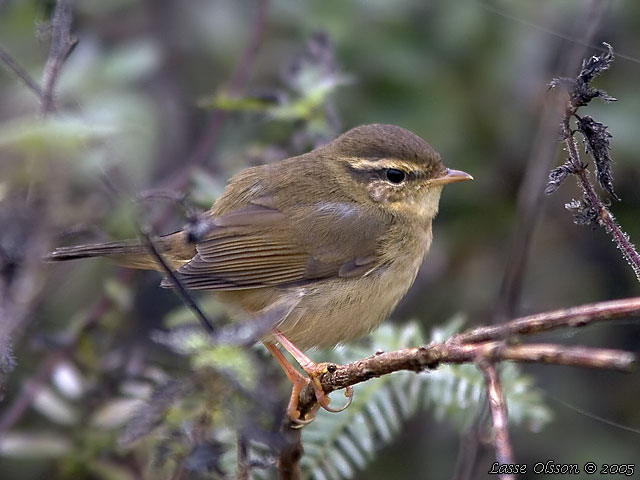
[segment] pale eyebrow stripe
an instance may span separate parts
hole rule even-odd
[[[367,171],[377,171],[391,168],[404,170],[409,173],[418,173],[414,165],[398,159],[388,159],[370,160],[359,158],[349,158],[349,167],[354,170]]]

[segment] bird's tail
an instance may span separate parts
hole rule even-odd
[[[162,270],[156,259],[139,240],[126,240],[95,244],[83,245],[57,248],[45,257],[45,261],[63,261],[95,257],[107,257],[120,265],[132,268],[156,270]],[[184,242],[182,232],[159,237],[153,240],[156,247],[173,269],[177,269],[192,258],[195,254],[194,247]]]

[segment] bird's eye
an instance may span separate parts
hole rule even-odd
[[[391,183],[398,184],[402,183],[405,179],[407,174],[403,171],[398,169],[390,168],[386,170],[386,177]]]

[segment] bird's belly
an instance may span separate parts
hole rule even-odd
[[[263,288],[252,290],[218,292],[219,299],[230,306],[237,307],[252,316],[257,316],[284,300],[299,301],[288,316],[275,326],[302,350],[313,347],[327,348],[359,338],[374,330],[392,311],[413,283],[422,260],[420,255],[412,264],[406,265],[391,264],[380,268],[363,277],[356,279],[335,278],[317,281],[304,286]]]
[[[396,268],[388,266],[357,280],[343,279],[333,279],[315,283],[305,287],[300,303],[278,327],[292,342],[302,349],[313,347],[327,348],[362,337],[378,327],[381,322],[385,320],[405,294],[415,279],[419,265],[418,263],[407,268]]]

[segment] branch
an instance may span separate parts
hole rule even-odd
[[[248,456],[248,443],[247,438],[243,435],[239,433],[237,441],[237,480],[249,480],[249,476],[250,468]]]
[[[42,91],[40,87],[37,83],[21,65],[0,45],[0,60],[18,77],[24,82],[26,86],[30,89],[42,100]]]
[[[33,91],[40,100],[42,113],[45,116],[55,112],[55,87],[60,74],[62,65],[77,43],[77,39],[73,38],[70,33],[72,20],[70,0],[58,0],[54,9],[50,24],[51,32],[51,43],[47,60],[44,68],[42,81],[43,87],[40,87],[37,83],[28,73],[5,49],[0,46],[0,60],[23,81],[28,88]]]
[[[55,103],[55,89],[61,70],[63,64],[77,43],[77,39],[73,38],[70,33],[71,29],[72,17],[71,6],[69,0],[58,0],[53,13],[51,21],[51,41],[48,58],[44,69],[42,82],[43,86],[41,95],[42,109],[43,114],[45,115],[55,112],[56,108]]]
[[[28,214],[36,208],[41,216],[41,221],[33,223],[23,244],[9,247],[19,254],[20,260],[14,273],[4,282],[0,282],[0,315],[3,325],[0,334],[0,347],[3,351],[0,357],[0,390],[4,389],[6,379],[4,373],[12,370],[10,349],[11,342],[26,329],[30,316],[44,292],[42,278],[43,265],[40,259],[47,249],[52,232],[50,223],[60,190],[64,188],[64,183],[59,181],[51,164],[45,164],[49,181],[44,184],[43,198],[48,200],[41,205],[30,195],[26,197],[30,199],[20,209]],[[44,71],[45,88],[41,89],[22,67],[4,50],[0,48],[0,58],[40,99],[42,106],[42,115],[45,117],[53,111],[53,90],[63,59],[58,62],[53,61],[58,57],[62,39],[67,38],[71,22],[71,11],[67,0],[60,0],[54,11],[51,22],[52,36],[52,44]],[[26,398],[33,398],[35,392],[25,389]],[[16,412],[16,419],[20,417],[26,407],[20,407]],[[11,419],[10,414],[15,411],[9,411],[3,418]]]
[[[598,56],[583,60],[581,72],[574,78],[554,78],[550,84],[550,88],[561,87],[567,91],[569,97],[562,122],[562,137],[569,155],[568,161],[550,172],[548,185],[545,192],[549,194],[555,192],[569,175],[575,175],[583,191],[583,200],[575,200],[567,204],[566,208],[574,212],[574,223],[600,225],[612,236],[618,247],[640,281],[640,256],[635,247],[629,240],[629,236],[622,230],[609,210],[599,197],[587,175],[587,165],[581,161],[576,142],[575,133],[580,132],[584,138],[586,151],[594,160],[596,177],[600,186],[615,200],[620,200],[613,189],[612,162],[610,154],[610,141],[612,137],[607,126],[588,116],[580,117],[577,113],[580,108],[587,105],[596,97],[608,102],[617,100],[603,91],[592,87],[591,83],[595,77],[610,67],[614,59],[613,47],[605,43],[608,51]],[[576,119],[577,123],[575,131],[571,126],[571,119]]]
[[[510,345],[500,341],[457,345],[453,343],[439,343],[377,354],[345,365],[330,365],[327,372],[321,378],[322,389],[327,393],[350,386],[378,377],[402,370],[417,372],[436,369],[442,364],[455,364],[474,363],[482,359],[493,362],[512,361],[523,363],[539,363],[613,370],[627,372],[631,370],[635,362],[635,354],[626,351],[585,347],[570,347],[563,345],[548,344]],[[300,393],[300,410],[306,412],[306,405],[314,406],[315,400],[313,389],[310,385]]]
[[[513,458],[508,445],[504,408],[500,386],[493,372],[495,362],[512,361],[523,363],[540,363],[629,372],[637,361],[635,355],[628,351],[550,344],[534,344],[510,345],[504,341],[517,335],[529,335],[560,328],[577,328],[600,321],[616,319],[640,312],[640,297],[585,305],[542,313],[516,319],[502,325],[476,328],[454,336],[444,342],[390,352],[384,352],[344,365],[327,364],[326,372],[319,378],[322,389],[327,393],[401,370],[419,372],[437,368],[442,364],[474,363],[482,369],[487,381],[496,437],[497,458]],[[312,385],[308,385],[300,394],[298,407],[302,418],[313,409],[317,401]],[[285,462],[285,454],[281,454],[280,463]],[[292,424],[288,430],[294,430]]]
[[[640,314],[640,297],[629,298],[589,304],[546,312],[518,318],[503,324],[491,326],[483,326],[454,336],[449,342],[464,343],[473,343],[503,339],[517,335],[530,335],[560,328],[568,328],[580,327],[599,322],[613,320],[627,316]]]
[[[494,440],[497,462],[503,465],[508,464],[515,464],[515,459],[509,437],[507,408],[503,391],[498,372],[494,363],[482,361],[477,364],[484,375],[487,386],[489,401],[489,405],[491,413],[494,432]],[[502,480],[512,480],[516,478],[513,474],[502,474],[498,477]]]
[[[203,327],[209,334],[213,334],[216,330],[210,320],[204,313],[182,282],[178,278],[174,270],[171,268],[154,243],[146,229],[140,228],[139,235],[143,243],[147,250],[154,258],[162,268],[164,272],[171,280],[179,296],[184,303],[192,312],[200,322]]]
[[[636,275],[636,277],[640,282],[640,257],[634,245],[630,242],[629,237],[620,227],[609,210],[603,203],[597,194],[586,173],[586,165],[582,164],[574,136],[575,132],[570,128],[570,120],[571,116],[575,115],[575,108],[570,105],[567,110],[563,123],[563,134],[569,155],[571,163],[576,167],[574,172],[583,190],[585,198],[584,206],[593,211],[595,215],[594,222],[604,227],[607,232],[611,235]]]
[[[301,429],[297,428],[291,428],[287,419],[285,419],[282,427],[285,443],[279,455],[278,464],[278,478],[281,480],[298,480],[302,478],[302,473],[300,464],[300,460],[303,454],[303,447],[302,442]]]

